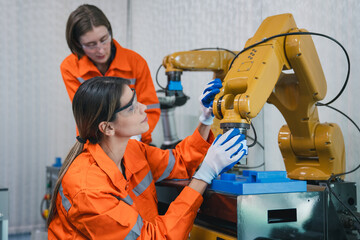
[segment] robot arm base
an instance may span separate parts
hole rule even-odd
[[[244,123],[220,123],[220,128],[223,129],[223,133],[225,133],[230,129],[234,128],[238,128],[240,131],[240,133],[245,135],[246,137],[247,129],[251,128],[250,127],[250,124]]]
[[[309,149],[308,154],[303,153],[301,154],[294,152],[296,141],[293,141],[290,130],[286,124],[280,130],[278,137],[279,146],[284,160],[286,169],[288,173],[288,177],[292,179],[307,180],[328,180],[332,174],[337,174],[345,172],[345,149],[343,136],[339,126],[334,123],[319,123],[316,128],[314,139],[314,149]],[[316,149],[316,155],[310,156],[314,153]]]

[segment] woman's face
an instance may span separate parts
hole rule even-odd
[[[104,26],[98,26],[100,27],[95,27],[90,31],[86,33],[81,36],[80,37],[79,41],[86,55],[97,65],[106,64],[111,54],[111,37],[106,27]]]
[[[146,107],[145,105],[138,102],[137,103],[136,92],[127,86],[124,88],[124,92],[120,99],[121,106],[129,106],[124,109],[118,112],[116,117],[115,124],[116,135],[120,137],[129,137],[142,134],[142,133],[147,132],[149,128],[147,114],[145,113]]]

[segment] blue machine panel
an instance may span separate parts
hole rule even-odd
[[[286,171],[254,171],[244,170],[243,175],[227,174],[226,173],[221,175],[220,179],[214,179],[210,187],[212,190],[241,195],[259,194],[274,193],[303,192],[307,192],[307,185],[306,181],[294,180],[288,179]]]

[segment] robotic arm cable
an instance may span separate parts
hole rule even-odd
[[[234,55],[235,57],[237,54],[230,50],[224,48],[214,47],[205,47],[207,48],[202,48],[190,50],[192,51],[196,51],[211,50],[218,50],[216,51],[222,50],[226,51]]]
[[[275,35],[264,39],[261,41],[249,46],[249,47],[245,48],[236,55],[230,64],[229,69],[230,70],[236,58],[242,53],[256,46],[266,42],[275,38],[293,35],[314,35],[319,36],[330,39],[341,47],[346,57],[348,66],[347,75],[344,83],[343,86],[339,92],[333,99],[326,103],[317,103],[318,106],[322,106],[331,104],[332,103],[338,99],[343,92],[347,85],[349,79],[350,71],[350,59],[348,54],[346,50],[342,44],[335,39],[327,35],[319,33],[313,32],[295,32],[291,33],[287,33]]]

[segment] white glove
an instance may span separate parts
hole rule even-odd
[[[205,89],[202,94],[199,98],[201,107],[202,109],[202,113],[199,118],[199,121],[205,125],[211,125],[213,122],[214,117],[213,113],[213,109],[212,107],[214,98],[216,94],[220,92],[220,87],[221,89],[222,85],[221,79],[217,78],[207,84]]]
[[[248,149],[246,144],[245,135],[241,134],[238,128],[229,131],[224,134],[217,137],[208,151],[200,168],[195,174],[193,178],[199,179],[211,184],[212,180],[222,173],[227,171],[235,165],[243,156],[248,154]]]

